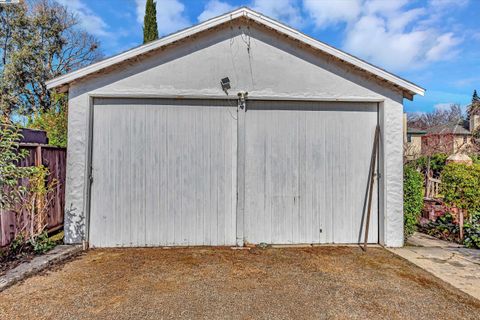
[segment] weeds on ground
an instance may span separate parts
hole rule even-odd
[[[34,256],[43,254],[54,248],[58,244],[63,243],[63,232],[57,234],[51,237],[50,238],[46,232],[43,232],[32,241],[23,234],[19,234],[10,244],[8,247],[0,248],[0,274],[10,269],[23,262],[28,261],[34,257]]]

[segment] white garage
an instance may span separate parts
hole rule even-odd
[[[370,177],[374,177],[369,225],[368,242],[394,246],[403,245],[402,170],[402,100],[425,92],[422,88],[246,8],[242,8],[50,81],[47,86],[69,94],[69,128],[65,220],[65,236],[68,243],[87,242],[94,247],[141,246],[243,245],[263,243],[278,244],[357,243],[363,241],[367,219]],[[371,171],[375,129],[380,128],[379,149],[373,172]]]

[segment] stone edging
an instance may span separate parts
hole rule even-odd
[[[45,254],[34,258],[30,261],[26,263],[23,263],[10,270],[4,275],[0,277],[0,292],[16,283],[42,271],[53,265],[63,261],[77,254],[82,251],[82,246],[72,245],[59,245]]]

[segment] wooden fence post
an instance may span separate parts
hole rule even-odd
[[[459,230],[460,239],[463,243],[464,233],[463,229],[464,223],[464,209],[460,209],[459,207],[458,212],[458,214]]]
[[[40,166],[42,165],[42,147],[39,145],[36,146],[35,159],[35,166],[39,167]]]
[[[44,205],[42,196],[38,194],[36,196],[35,194],[36,206],[36,232],[43,229],[44,220],[42,216],[43,214],[43,205]],[[42,149],[41,145],[37,145],[36,147],[35,154],[35,166],[38,167],[42,166]],[[34,218],[34,216],[32,216],[32,222],[31,220],[32,225],[35,223]],[[33,234],[30,236],[34,236]]]

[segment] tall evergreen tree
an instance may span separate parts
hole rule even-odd
[[[476,90],[474,90],[472,98],[472,104],[476,104],[480,103],[480,97],[478,95]]]
[[[152,0],[147,0],[146,5],[144,20],[144,25],[143,30],[144,36],[144,40],[143,42],[144,44],[155,40],[158,39],[158,30],[156,16],[156,3]]]
[[[467,121],[470,121],[470,117],[473,115],[480,115],[480,98],[478,95],[476,90],[474,90],[471,103],[468,107],[467,112]]]
[[[472,100],[471,104],[468,109],[468,116],[467,120],[470,120],[470,116],[475,115],[480,115],[480,98],[478,95],[476,90],[475,89],[472,96]]]

